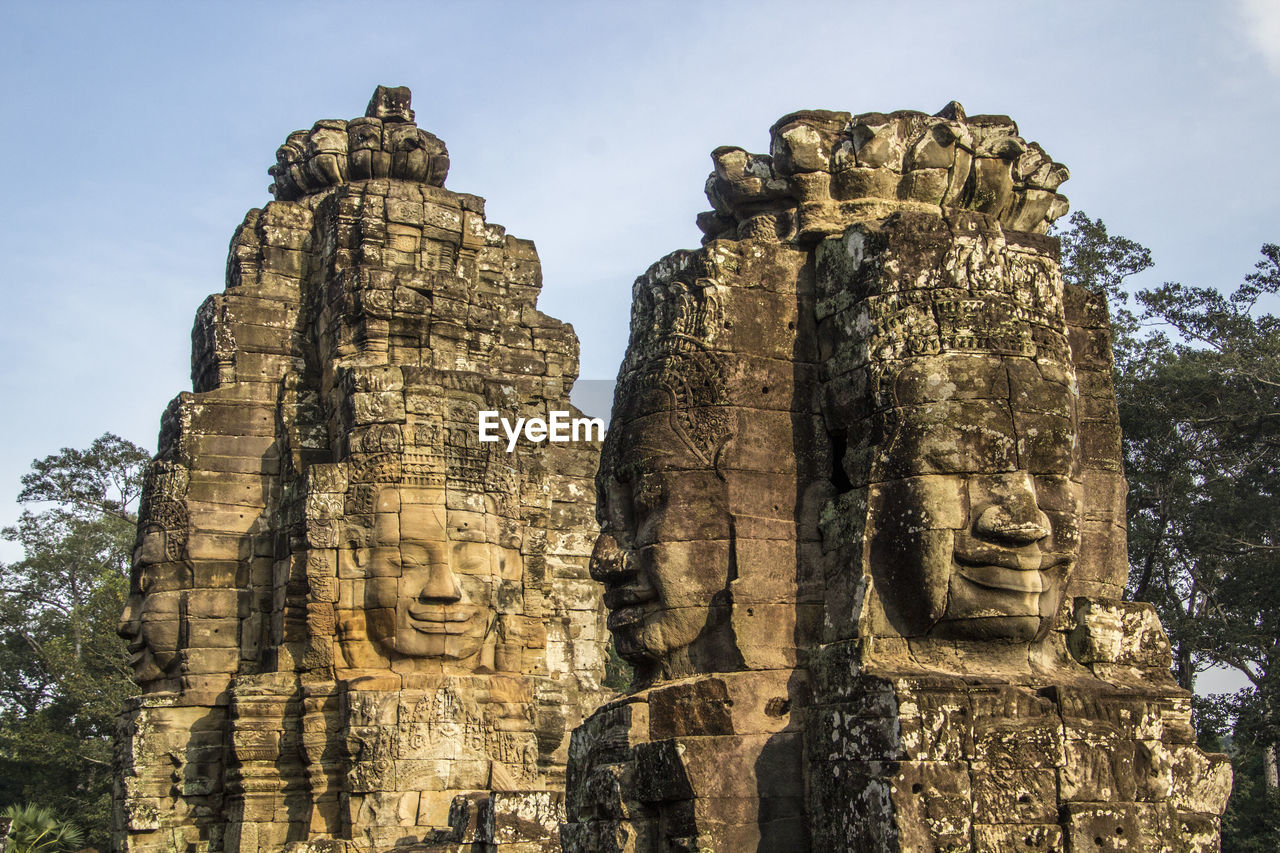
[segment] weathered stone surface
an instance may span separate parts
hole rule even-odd
[[[193,389],[170,405],[144,497],[126,632],[143,694],[121,717],[118,829],[125,850],[461,851],[874,850],[1214,850],[1231,779],[1226,759],[1196,749],[1188,696],[1169,679],[1169,645],[1150,607],[1118,600],[1125,580],[1124,495],[1105,303],[1063,283],[1048,225],[1067,209],[1057,190],[1068,174],[1003,116],[969,116],[954,102],[935,115],[802,111],[774,125],[769,156],[726,146],[713,151],[703,249],[667,255],[634,283],[631,335],[593,496],[594,453],[546,444],[507,455],[475,441],[479,410],[503,409],[527,416],[562,407],[576,373],[576,339],[533,306],[541,278],[533,246],[484,221],[482,199],[444,191],[445,146],[415,127],[407,90],[378,88],[364,117],[291,134],[272,169],[276,202],[249,214],[231,241],[226,290],[201,306],[193,334]],[[632,692],[598,707],[602,631],[597,582],[619,650],[636,668]],[[584,502],[596,497],[601,531],[594,545]]]
[[[1041,234],[1067,210],[1067,200],[1055,192],[1068,176],[1066,166],[1053,162],[1038,144],[1023,141],[1014,122],[1006,116],[968,116],[955,101],[933,116],[914,111],[856,114],[811,109],[783,116],[771,129],[771,155],[754,155],[735,147],[720,147],[711,155],[716,167],[705,187],[714,211],[698,216],[707,241],[726,238],[804,241],[839,233],[854,221],[873,221],[898,211],[916,211],[938,214],[946,210],[972,210],[986,214],[1008,229]]]
[[[449,162],[443,142],[416,127],[407,89],[378,87],[363,119],[324,122],[290,135],[272,168],[276,201],[249,213],[231,241],[226,290],[203,303],[193,328],[193,393],[181,393],[164,414],[159,455],[146,477],[130,601],[122,624],[142,694],[121,716],[117,844],[127,851],[339,851],[403,849],[524,851],[557,849],[569,729],[602,699],[604,625],[598,585],[587,577],[596,447],[590,443],[502,446],[478,441],[479,410],[527,417],[565,409],[578,366],[572,329],[536,311],[540,272],[534,246],[483,220],[483,199],[442,189]]]
[[[570,821],[560,828],[565,850],[755,849],[806,850],[808,831],[804,818],[804,773],[799,720],[790,713],[788,671],[756,671],[681,680],[648,688],[602,707],[574,732],[570,755],[567,809]]]
[[[824,579],[847,618],[826,618],[816,655],[839,681],[816,684],[808,731],[842,747],[809,752],[810,805],[819,841],[841,849],[851,820],[892,849],[994,849],[1010,840],[1035,849],[1165,849],[1182,844],[1173,787],[1215,792],[1198,798],[1196,827],[1215,826],[1230,787],[1214,770],[1225,759],[1202,755],[1190,741],[1185,695],[1170,680],[1168,643],[1149,606],[1113,600],[1126,574],[1115,404],[1089,405],[1077,374],[1111,369],[1106,327],[1080,327],[1099,311],[1083,308],[1092,298],[1062,284],[1053,243],[1013,230],[1017,223],[976,205],[981,214],[951,210],[942,217],[909,209],[852,225],[816,246],[818,331],[826,368],[823,407],[829,436],[845,453],[831,476],[841,492],[823,510]],[[914,762],[945,763],[968,781],[967,791],[909,778]],[[949,813],[974,816],[966,828],[920,818],[920,800],[950,790]],[[887,680],[896,701],[870,715],[858,711],[857,693]],[[825,771],[834,756],[877,769],[833,776]],[[1175,767],[1174,754],[1195,755],[1200,762]]]
[[[629,703],[605,708],[577,731],[571,753],[567,815],[561,838],[567,850],[807,850],[799,715],[791,714],[804,680],[791,680],[799,652],[809,641],[819,619],[799,606],[820,601],[801,556],[807,546],[818,553],[817,511],[824,495],[804,491],[826,467],[825,438],[815,405],[812,292],[806,252],[791,244],[718,241],[695,252],[677,252],[657,262],[634,285],[630,344],[623,364],[597,485],[602,531],[592,557],[592,576],[604,582],[610,625],[620,654],[634,664],[638,691]]]
[[[1187,696],[1170,679],[1168,642],[1149,606],[1118,601],[1125,580],[1124,493],[1105,306],[1103,298],[1063,285],[1056,241],[1043,235],[1068,204],[1056,191],[1068,173],[1004,116],[971,116],[954,102],[937,114],[806,111],[785,116],[772,127],[770,155],[718,147],[705,189],[714,211],[698,216],[705,247],[662,258],[634,284],[631,335],[597,482],[602,532],[592,560],[619,649],[637,668],[635,693],[598,709],[573,735],[562,840],[566,850],[1212,850],[1230,785],[1224,757],[1203,755],[1193,744]]]

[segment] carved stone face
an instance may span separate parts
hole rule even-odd
[[[886,421],[886,445],[869,460],[873,473],[869,494],[869,557],[876,586],[889,616],[905,634],[952,638],[1030,641],[1048,631],[1079,553],[1081,488],[1076,475],[1076,415],[1066,369],[1025,359],[945,355],[923,360],[898,375],[894,392],[898,405]]]
[[[620,655],[637,666],[641,679],[658,672],[671,677],[714,664],[715,644],[712,638],[718,614],[718,597],[726,588],[730,558],[729,517],[722,480],[671,428],[665,414],[643,418],[625,433],[630,437],[619,442],[618,462],[599,497],[603,527],[591,560],[592,576],[605,584],[604,601],[610,612],[608,622]]]
[[[182,598],[190,584],[190,570],[185,562],[175,558],[180,550],[182,534],[147,524],[143,528],[134,552],[130,595],[127,601],[117,633],[127,641],[128,664],[133,668],[135,681],[140,684],[153,682],[172,674],[178,655]]]
[[[357,118],[348,123],[348,146],[350,151],[363,150],[380,150],[382,137],[382,122],[376,119],[364,118]]]
[[[372,537],[369,547],[358,549],[356,557],[365,575],[365,606],[370,638],[386,651],[414,658],[436,658],[481,666],[478,656],[494,622],[495,587],[503,576],[520,577],[519,555],[494,545],[489,514],[446,509],[443,488],[382,486],[377,493]]]

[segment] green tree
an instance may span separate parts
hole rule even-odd
[[[1179,637],[1187,646],[1180,666],[1189,687],[1197,662],[1223,663],[1248,677],[1263,702],[1275,704],[1280,648],[1280,595],[1274,582],[1280,545],[1276,521],[1280,503],[1280,319],[1259,309],[1260,300],[1280,291],[1280,247],[1268,243],[1256,268],[1232,293],[1171,283],[1139,293],[1144,320],[1160,324],[1142,340],[1143,361],[1124,382],[1135,443],[1145,438],[1142,455],[1131,452],[1138,477],[1160,471],[1162,494],[1146,495],[1139,478],[1138,509],[1156,505],[1155,496],[1164,510],[1146,548],[1158,568],[1140,572],[1133,587],[1134,597],[1181,599]]]
[[[149,454],[139,446],[108,433],[83,450],[69,449],[33,462],[31,471],[23,477],[19,500],[27,506],[16,525],[3,529],[4,537],[23,546],[23,559],[0,565],[0,804],[36,803],[64,814],[74,814],[89,830],[89,841],[105,847],[109,828],[113,718],[133,689],[123,643],[115,631],[125,600],[142,476]]]
[[[1154,602],[1174,648],[1176,678],[1185,689],[1192,689],[1195,674],[1205,661],[1194,652],[1203,645],[1199,622],[1205,600],[1189,573],[1185,543],[1176,535],[1189,519],[1196,492],[1197,435],[1187,434],[1176,411],[1185,402],[1170,394],[1169,381],[1179,362],[1167,336],[1155,334],[1130,307],[1130,296],[1124,280],[1153,266],[1150,251],[1127,237],[1110,234],[1104,223],[1076,210],[1061,237],[1064,280],[1108,297],[1115,358],[1115,384],[1122,432],[1125,470],[1129,485],[1127,513],[1130,566],[1129,598]]]
[[[633,669],[618,653],[611,633],[606,648],[605,675],[602,683],[604,687],[619,692],[625,692],[629,689],[634,677]]]
[[[1222,821],[1222,850],[1226,853],[1271,853],[1280,848],[1280,793],[1267,785],[1265,775],[1266,750],[1257,735],[1265,726],[1255,690],[1245,689],[1237,693],[1197,698],[1197,729],[1202,747],[1228,752],[1234,772],[1233,792]]]
[[[1237,694],[1197,703],[1201,739],[1220,737],[1232,755],[1238,784],[1224,821],[1224,850],[1280,850],[1280,808],[1275,757],[1280,735],[1280,585],[1276,585],[1280,491],[1280,320],[1263,309],[1280,290],[1280,246],[1265,244],[1254,272],[1231,292],[1171,283],[1137,292],[1137,311],[1130,310],[1122,280],[1151,264],[1149,253],[1135,242],[1108,234],[1103,223],[1076,213],[1063,237],[1065,277],[1110,297],[1116,340],[1116,384],[1129,485],[1128,516],[1131,572],[1128,596],[1155,604],[1174,649],[1176,678],[1189,690],[1203,667],[1222,664],[1240,671],[1252,685]]]
[[[1154,262],[1149,249],[1124,236],[1111,235],[1101,219],[1092,220],[1083,211],[1073,211],[1068,220],[1069,226],[1060,232],[1063,278],[1069,283],[1106,296],[1112,311],[1112,322],[1120,332],[1130,335],[1136,331],[1135,317],[1128,310],[1129,294],[1125,287],[1125,280],[1152,267]],[[1126,343],[1129,338],[1118,335],[1118,344]]]
[[[84,835],[74,823],[59,819],[50,809],[34,805],[20,805],[14,804],[4,809],[3,816],[12,821],[9,836],[10,850],[14,853],[56,853],[73,850],[83,843]]]

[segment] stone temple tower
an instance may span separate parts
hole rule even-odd
[[[193,332],[192,391],[179,394],[164,414],[158,455],[147,473],[130,597],[121,627],[142,693],[120,715],[115,840],[126,851],[439,850],[557,850],[569,732],[601,699],[604,632],[599,586],[588,576],[598,444],[480,442],[479,412],[496,410],[511,419],[567,411],[579,346],[571,328],[536,310],[541,273],[535,246],[484,220],[484,199],[443,189],[449,162],[444,143],[416,126],[408,89],[379,87],[361,119],[322,122],[288,136],[272,168],[274,201],[249,213],[231,240],[224,290],[201,305]]]
[[[1190,696],[1171,680],[1169,644],[1150,605],[1120,600],[1127,572],[1123,474],[1104,298],[1064,284],[1049,227],[1068,207],[1057,190],[1068,174],[1006,116],[968,115],[954,101],[937,114],[802,111],[773,125],[768,156],[728,146],[714,150],[702,249],[666,255],[635,281],[630,336],[597,482],[601,530],[591,570],[605,585],[610,629],[639,676],[630,694],[604,704],[574,732],[562,841],[574,853],[800,851],[1213,851],[1231,782],[1226,757],[1199,751],[1190,722]]]

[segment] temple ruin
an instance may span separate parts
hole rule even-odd
[[[288,136],[272,169],[274,202],[249,212],[232,239],[224,290],[201,305],[193,332],[192,391],[180,394],[164,414],[159,452],[147,475],[129,604],[122,627],[142,694],[120,718],[116,838],[124,851],[439,850],[556,850],[569,731],[601,698],[605,638],[598,585],[588,577],[598,445],[584,442],[506,447],[477,440],[478,411],[496,410],[515,418],[572,410],[567,396],[578,372],[578,343],[571,328],[535,309],[542,271],[533,245],[484,220],[484,199],[443,189],[449,162],[444,143],[416,126],[408,89],[379,87],[362,119],[321,122]]]
[[[192,388],[169,405],[143,494],[130,601],[122,625],[142,694],[120,716],[116,838],[121,851],[715,853],[837,851],[1215,851],[1231,778],[1226,758],[1196,748],[1188,695],[1170,677],[1170,646],[1150,605],[1121,600],[1127,573],[1123,474],[1105,299],[1063,283],[1052,223],[1066,212],[1066,170],[1004,116],[970,116],[954,101],[937,114],[802,111],[776,122],[768,156],[729,146],[714,150],[702,248],[664,256],[634,282],[629,340],[605,443],[481,442],[480,412],[542,418],[566,410],[579,363],[574,331],[535,309],[541,278],[535,247],[484,221],[483,199],[442,189],[449,159],[442,141],[416,127],[407,89],[378,88],[364,117],[290,134],[272,166],[274,203],[250,212],[232,239],[225,291],[204,302],[193,329]],[[636,680],[622,695],[602,688],[607,628]]]
[[[1068,206],[1057,190],[1068,173],[1004,116],[973,116],[953,102],[938,114],[807,111],[785,116],[772,127],[769,156],[727,146],[714,151],[702,250],[669,254],[635,282],[629,343],[597,483],[602,531],[593,559],[620,652],[637,667],[637,690],[598,709],[573,735],[564,844],[568,851],[915,851],[1214,850],[1231,778],[1226,758],[1196,748],[1187,694],[1169,676],[1169,646],[1150,605],[1120,600],[1127,572],[1120,442],[1105,301],[1062,282],[1056,240],[1044,234]]]

